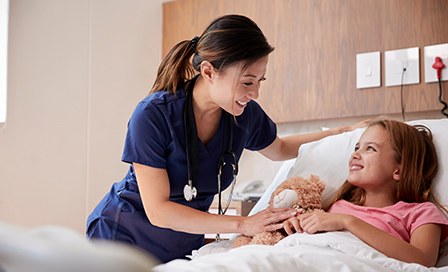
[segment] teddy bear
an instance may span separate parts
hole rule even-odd
[[[296,176],[288,178],[281,183],[272,194],[269,202],[269,206],[274,208],[283,207],[302,209],[303,213],[310,212],[317,209],[322,210],[322,193],[325,188],[325,184],[317,175],[311,175],[307,178]],[[242,235],[237,236],[231,246],[234,248],[249,244],[253,244],[274,245],[288,235],[286,233],[283,229],[271,232],[263,232],[258,234],[253,237]]]

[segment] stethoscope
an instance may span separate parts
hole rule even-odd
[[[189,81],[186,93],[186,100],[184,106],[183,120],[185,136],[187,165],[188,173],[188,182],[184,188],[184,196],[187,201],[190,201],[197,196],[198,177],[199,169],[199,154],[198,147],[199,139],[197,133],[197,128],[194,113],[192,99],[192,94],[193,88],[198,76],[197,76]],[[229,123],[228,144],[226,150],[225,148],[223,139],[223,151],[219,159],[217,168],[218,190],[218,198],[219,202],[218,207],[218,214],[223,215],[227,210],[230,204],[235,184],[238,171],[238,159],[236,154],[231,150],[233,137],[233,126],[231,117],[227,112],[223,111]],[[233,178],[230,195],[226,207],[222,209],[221,201],[222,185],[222,170],[226,163],[226,157],[230,157],[233,161],[231,164],[233,169]],[[187,120],[190,129],[188,134],[187,124]],[[190,154],[189,142],[191,146],[191,157]],[[226,127],[224,127],[224,136],[226,133]]]

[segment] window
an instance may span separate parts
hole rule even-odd
[[[9,4],[9,0],[0,0],[0,127],[6,122],[6,111],[7,89],[7,55],[8,33],[8,22]]]

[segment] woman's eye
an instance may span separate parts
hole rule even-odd
[[[247,87],[254,85],[254,82],[243,82],[244,87],[245,86],[249,86]],[[259,78],[258,82],[261,82],[266,80],[266,78],[264,77],[260,79]]]

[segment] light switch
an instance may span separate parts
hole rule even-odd
[[[357,81],[357,89],[376,87],[381,87],[380,57],[380,53],[378,50],[377,52],[363,53],[356,55],[356,69],[357,73],[356,77]]]
[[[419,71],[419,50],[418,46],[413,48],[403,49],[397,50],[385,51],[385,86],[393,86],[409,84],[416,84],[420,82]],[[405,67],[406,71],[402,72]]]
[[[441,71],[441,80],[448,80],[448,44],[441,44],[437,45],[429,46],[424,47],[424,55],[425,81],[426,83],[431,82],[438,82],[437,76],[437,72],[432,66],[435,62],[435,57],[441,57],[442,61],[445,66]]]

